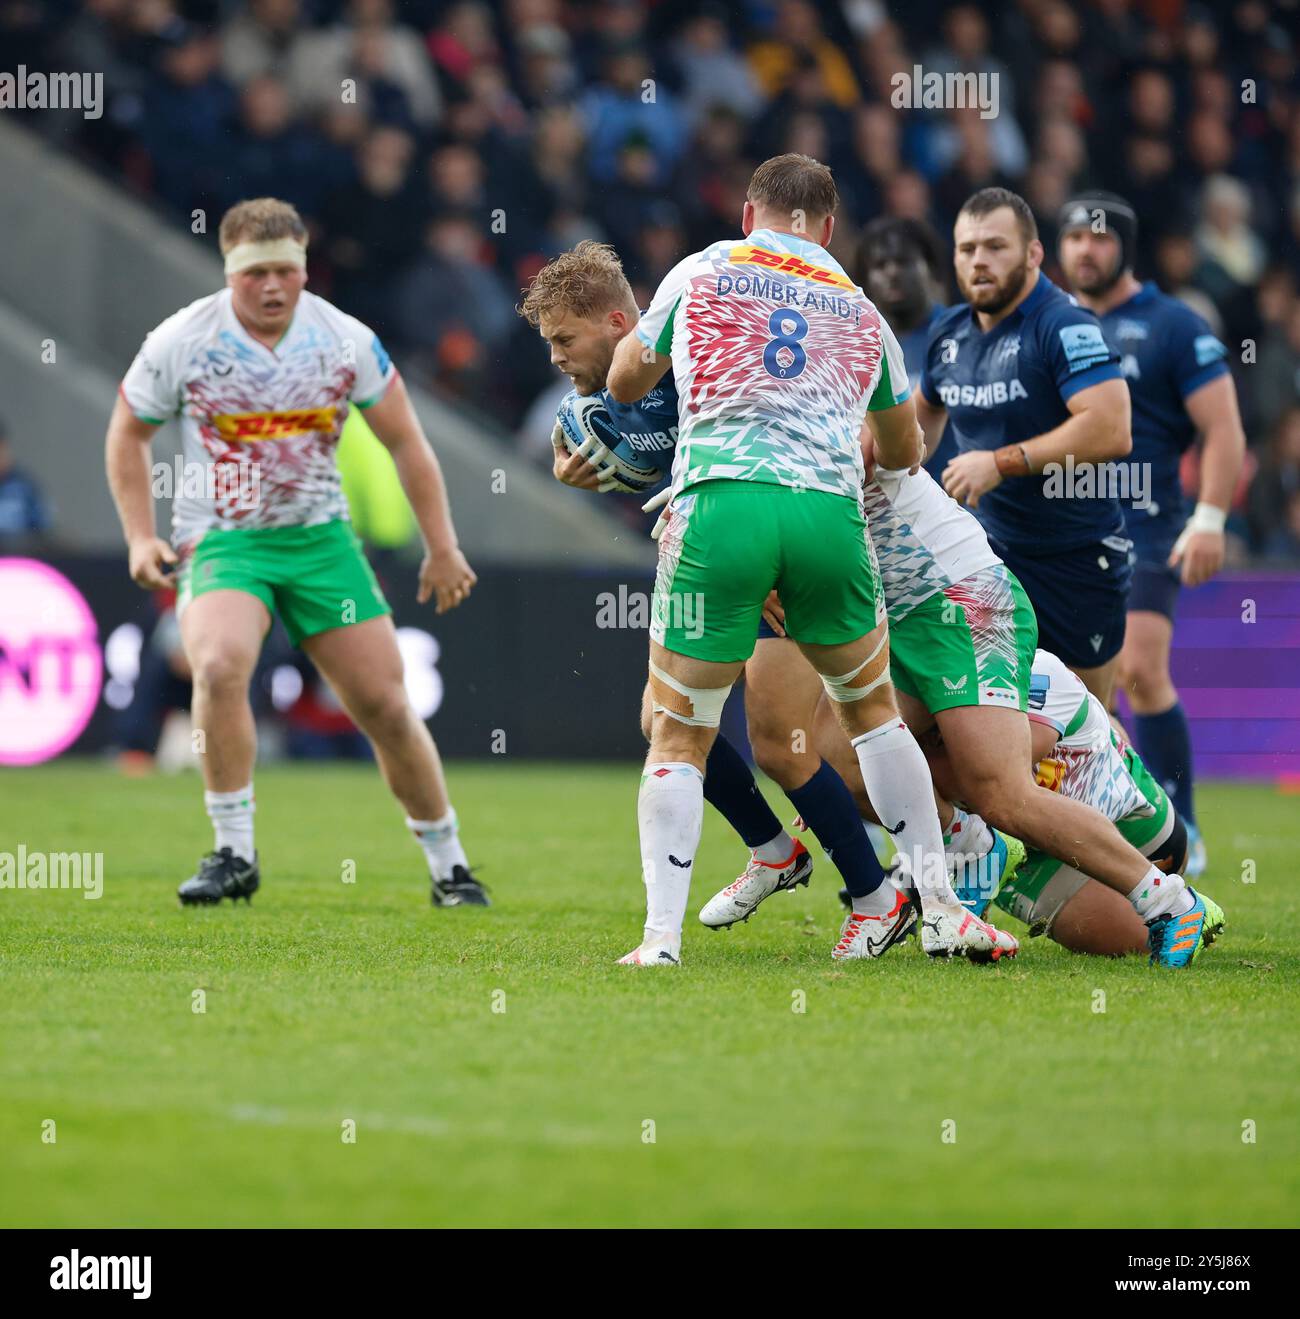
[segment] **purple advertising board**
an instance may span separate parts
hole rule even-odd
[[[1300,788],[1300,575],[1233,573],[1193,590],[1183,590],[1179,602],[1171,669],[1190,722],[1198,777],[1267,780]]]

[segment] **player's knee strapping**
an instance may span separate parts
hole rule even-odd
[[[860,665],[846,674],[837,677],[820,675],[826,693],[831,700],[843,704],[851,703],[862,699],[890,679],[888,641],[887,631],[881,637],[872,651]]]
[[[681,683],[651,662],[650,667],[650,682],[654,711],[664,713],[681,723],[693,726],[718,727],[732,684],[716,688],[693,688]]]

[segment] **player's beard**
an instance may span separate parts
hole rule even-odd
[[[581,378],[573,378],[574,388],[580,396],[589,396],[600,392],[605,386],[614,353],[614,344],[610,343],[608,352],[604,356],[603,365],[597,364],[588,372],[584,372]]]
[[[1103,272],[1094,265],[1090,268],[1091,273],[1068,278],[1069,285],[1074,292],[1092,298],[1104,297],[1116,283],[1123,273],[1122,262],[1117,255],[1115,265],[1109,273]]]
[[[994,315],[1004,310],[1020,295],[1027,280],[1030,268],[1026,259],[1022,266],[1008,273],[1004,279],[992,285],[975,286],[963,283],[961,291],[968,303],[978,312]]]

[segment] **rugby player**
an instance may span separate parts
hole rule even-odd
[[[632,291],[613,248],[587,240],[547,264],[533,280],[519,309],[549,346],[553,364],[572,380],[577,395],[600,395],[612,423],[635,453],[650,464],[671,462],[678,435],[678,395],[671,373],[634,404],[620,404],[603,387],[616,346],[640,318]],[[883,873],[862,830],[855,800],[840,776],[806,745],[821,686],[806,664],[797,684],[786,683],[784,667],[762,663],[781,633],[767,628],[745,670],[745,706],[752,749],[761,768],[778,783],[840,872],[851,898],[866,904]],[[725,817],[750,848],[750,860],[737,885],[760,875],[767,893],[808,884],[814,860],[801,841],[790,836],[759,791],[748,765],[722,734],[717,735],[705,763],[703,797]],[[565,448],[560,421],[556,421],[554,474],[559,481],[583,489],[610,488],[610,471]],[[651,738],[651,692],[647,683],[642,712],[643,732]]]
[[[1119,833],[1163,875],[1181,872],[1188,852],[1188,831],[1166,794],[1134,750],[1119,736],[1101,703],[1058,658],[1040,650],[1034,656],[1029,699],[1035,781],[1042,787],[1092,807],[1112,821]],[[1166,915],[1149,930],[1124,898],[1071,865],[1032,848],[1024,862],[996,891],[958,891],[973,911],[982,912],[992,897],[998,907],[1030,925],[1030,935],[1046,934],[1071,951],[1111,956],[1150,950],[1154,960],[1186,954],[1188,963],[1223,930],[1223,915],[1214,905],[1198,942],[1194,917]],[[955,778],[945,767],[943,750],[930,758],[936,781],[947,791],[959,792]]]
[[[909,217],[882,217],[867,223],[860,236],[850,272],[884,317],[899,340],[913,393],[917,390],[933,326],[943,312],[942,293],[944,287],[943,254],[939,238],[929,223]],[[937,481],[957,449],[949,424],[923,466]]]
[[[864,436],[865,508],[889,614],[892,677],[904,717],[925,746],[941,736],[946,757],[939,812],[947,852],[958,876],[958,891],[975,883],[989,895],[1010,865],[968,865],[995,848],[989,824],[1076,872],[1094,876],[1124,900],[1144,928],[1154,960],[1172,967],[1186,966],[1221,930],[1224,918],[1218,906],[1134,846],[1094,802],[1058,793],[1031,777],[1033,764],[1031,676],[1037,631],[1033,611],[1013,573],[998,559],[977,520],[943,493],[927,472],[888,471],[874,464],[870,438]],[[815,749],[845,777],[851,772],[852,757],[835,719],[824,703],[818,714]],[[711,926],[727,916],[727,889],[705,906],[700,919]],[[787,646],[788,682],[795,683],[801,659]],[[754,881],[746,895],[753,907],[767,895]],[[858,798],[864,818],[876,817],[869,794]],[[1171,919],[1188,938],[1167,939]],[[958,800],[975,812],[969,816],[951,804]],[[845,934],[858,919],[850,913]]]
[[[1107,705],[1124,637],[1130,547],[1120,506],[1113,494],[1098,494],[1093,472],[1077,486],[1045,477],[1066,472],[1126,456],[1131,448],[1129,394],[1120,372],[1118,355],[1107,346],[1095,318],[1040,273],[1043,251],[1031,210],[1021,197],[1002,188],[985,188],[967,200],[956,220],[954,262],[959,289],[966,302],[951,308],[935,323],[921,379],[917,412],[931,445],[950,418],[960,452],[942,474],[947,493],[976,509],[996,553],[1021,582],[1035,608],[1043,646],[1063,659]]]
[[[434,905],[488,904],[468,865],[435,743],[407,699],[391,612],[350,525],[334,457],[350,400],[365,410],[372,429],[389,450],[426,541],[416,598],[444,612],[467,599],[477,579],[458,546],[442,475],[395,368],[373,331],[304,288],[307,230],[293,206],[264,197],[238,204],[222,218],[219,237],[228,287],[179,311],[150,333],[123,380],[107,432],[108,478],[127,542],[131,577],[146,590],[167,586],[174,566],[182,639],[193,673],[193,718],[200,733],[206,808],[215,830],[214,848],[178,891],[184,905],[250,898],[261,882],[254,832],[253,768],[257,743],[247,686],[274,612],[331,685],[374,747],[379,766],[427,860]],[[174,500],[172,545],[156,536],[148,454],[157,428],[179,413],[185,460],[211,474],[211,489]]]
[[[1170,653],[1176,604],[1181,585],[1198,586],[1222,569],[1225,550],[1224,526],[1244,458],[1245,440],[1225,347],[1193,309],[1133,276],[1137,236],[1136,214],[1122,197],[1094,191],[1070,200],[1060,213],[1058,253],[1066,281],[1082,305],[1098,315],[1106,341],[1118,352],[1132,402],[1133,462],[1147,475],[1142,502],[1122,505],[1135,556],[1124,643],[1119,658],[1119,681],[1133,709],[1136,741],[1143,759],[1171,796],[1190,839],[1189,876],[1205,869],[1205,850],[1194,815],[1192,749],[1187,718],[1170,675]],[[1180,476],[1180,460],[1199,432],[1201,436],[1200,488],[1195,508],[1188,518]]]
[[[819,675],[854,751],[869,796],[910,858],[922,908],[922,941],[929,951],[993,952],[995,931],[963,920],[945,873],[942,840],[925,758],[899,715],[889,676],[888,634],[877,572],[860,508],[863,473],[860,437],[865,420],[884,463],[905,469],[919,464],[923,445],[897,340],[869,301],[827,252],[838,198],[829,169],[806,156],[786,155],[764,162],[752,177],[742,217],[743,239],[724,240],[680,262],[662,282],[643,318],[616,346],[606,385],[614,400],[629,404],[645,396],[672,368],[680,397],[679,437],[651,617],[652,737],[638,800],[642,864],[648,894],[643,942],[621,961],[633,965],[677,965],[692,868],[702,826],[703,770],[731,686],[754,650],[757,625],[771,590],[779,589],[787,631]],[[877,920],[889,919],[903,898],[879,882]],[[697,602],[689,629],[679,602],[689,596]]]

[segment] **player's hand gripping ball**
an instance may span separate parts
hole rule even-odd
[[[581,396],[574,391],[565,396],[560,406],[557,418],[558,432],[568,452],[584,457],[598,473],[601,492],[616,491],[641,495],[662,482],[664,473],[633,456],[633,451],[615,428],[599,395]]]

